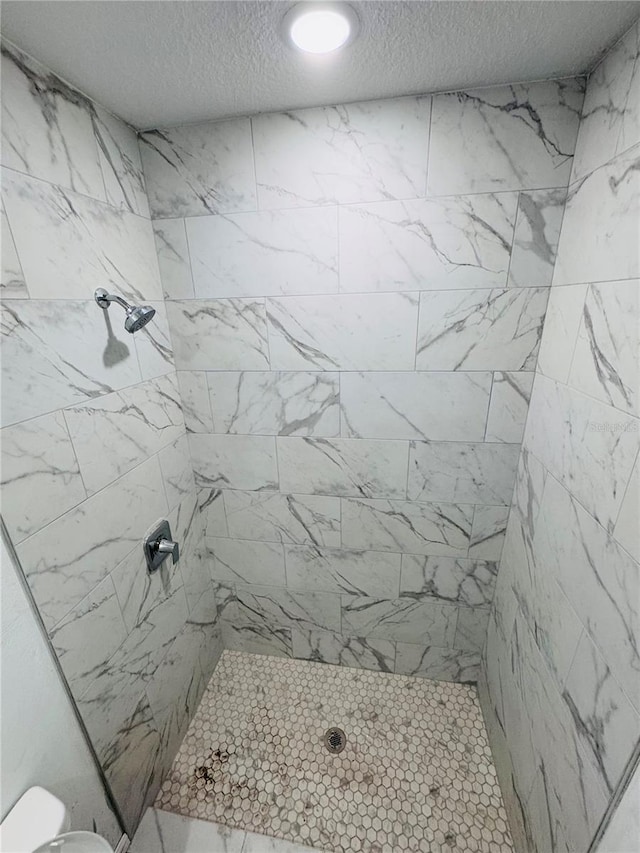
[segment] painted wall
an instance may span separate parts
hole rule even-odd
[[[143,133],[141,149],[185,417],[227,647],[455,680],[476,681],[536,362],[583,96],[582,80],[571,80],[297,111]]]
[[[2,55],[3,212],[2,217],[2,514],[68,682],[131,832],[177,744],[217,658],[219,641],[215,628],[215,601],[202,556],[202,533],[136,137],[131,129],[8,45]],[[183,551],[180,563],[149,579],[139,543],[149,527],[160,517],[167,517]],[[123,330],[124,313],[116,306],[105,314],[93,301],[93,290],[100,285],[136,302],[150,302],[158,311],[153,323],[132,337]]]
[[[639,309],[640,305],[640,28],[637,24],[594,71],[588,83],[542,342],[484,656],[483,704],[503,789],[519,848],[538,852],[587,850],[640,735],[640,554],[638,454],[640,435]]]

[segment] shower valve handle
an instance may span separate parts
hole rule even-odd
[[[167,539],[162,538],[157,541],[155,547],[158,552],[172,556],[173,564],[177,563],[179,559],[179,545],[177,542]]]
[[[178,562],[180,554],[179,551],[179,544],[173,540],[169,524],[166,520],[161,520],[148,532],[143,541],[143,547],[148,571],[152,573],[156,571],[165,560],[171,555],[174,566]]]

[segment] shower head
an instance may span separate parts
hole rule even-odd
[[[133,334],[148,324],[155,314],[155,309],[149,305],[137,306],[130,305],[123,298],[116,295],[109,294],[106,290],[100,288],[95,291],[94,296],[98,305],[105,310],[109,308],[111,302],[115,302],[123,307],[126,313],[125,324],[125,328],[128,332]]]

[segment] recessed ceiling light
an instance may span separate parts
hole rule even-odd
[[[356,34],[358,21],[355,11],[346,3],[325,3],[303,2],[290,9],[284,18],[285,33],[292,44],[301,51],[314,54],[323,54],[332,52],[352,41]]]

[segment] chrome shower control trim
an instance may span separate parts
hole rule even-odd
[[[178,543],[172,540],[170,526],[167,520],[161,520],[145,537],[143,543],[144,552],[148,570],[151,573],[156,571],[170,554],[174,565],[179,561],[179,547]]]

